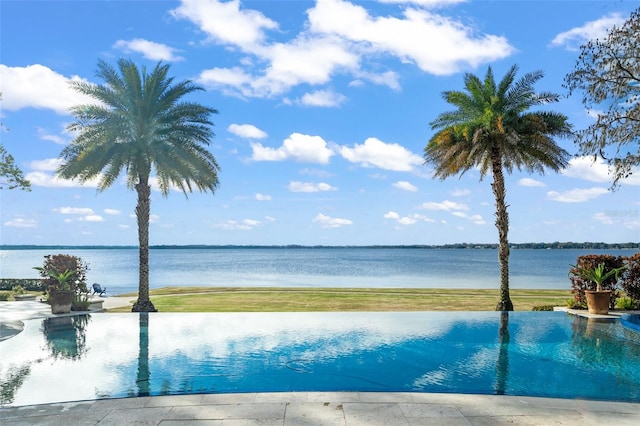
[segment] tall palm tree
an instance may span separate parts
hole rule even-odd
[[[214,193],[218,185],[218,165],[215,158],[207,149],[213,133],[209,116],[217,111],[199,104],[182,100],[185,95],[204,89],[188,80],[175,83],[173,77],[168,77],[169,65],[158,63],[150,74],[143,66],[140,70],[131,60],[121,59],[117,63],[117,69],[102,60],[98,62],[97,76],[105,82],[101,85],[83,82],[72,82],[74,89],[97,100],[98,104],[75,106],[72,111],[76,121],[68,126],[69,131],[79,132],[77,136],[61,153],[63,164],[56,170],[60,177],[69,179],[76,178],[82,182],[98,177],[99,191],[109,188],[124,170],[128,188],[137,191],[136,213],[138,228],[139,250],[139,297],[133,306],[132,312],[155,312],[155,308],[149,299],[149,250],[150,180],[154,174],[163,196],[167,196],[171,187],[177,188],[187,195],[194,187],[203,192],[210,191]]]
[[[555,112],[528,111],[531,107],[559,101],[559,95],[545,92],[535,93],[533,85],[544,76],[541,71],[528,73],[516,82],[515,78],[518,68],[514,64],[497,86],[490,66],[483,81],[473,74],[465,74],[464,79],[466,91],[443,91],[443,98],[458,109],[442,113],[430,124],[433,130],[439,130],[430,140],[424,150],[425,162],[434,166],[434,175],[442,179],[457,174],[463,174],[470,169],[478,168],[481,180],[490,171],[493,178],[492,187],[496,205],[496,225],[499,234],[500,296],[496,311],[514,310],[509,294],[509,271],[508,214],[505,199],[506,194],[503,171],[512,172],[514,168],[544,174],[545,167],[557,172],[567,166],[569,153],[557,145],[553,137],[570,137],[571,129],[566,116]]]

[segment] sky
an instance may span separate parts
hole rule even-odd
[[[0,0],[0,74],[2,143],[31,182],[32,192],[0,190],[0,244],[73,245],[137,245],[136,193],[126,188],[124,177],[100,193],[92,181],[83,185],[55,177],[60,152],[75,136],[65,129],[73,120],[68,108],[93,101],[71,90],[69,81],[103,82],[95,76],[99,58],[114,64],[121,57],[151,69],[160,61],[170,64],[169,74],[179,81],[188,79],[207,89],[186,98],[219,110],[213,117],[215,136],[209,147],[221,167],[216,194],[171,192],[166,199],[154,186],[151,203],[150,244],[273,245],[399,245],[498,242],[490,175],[481,180],[477,169],[443,180],[433,178],[433,170],[423,162],[423,149],[434,134],[430,124],[440,113],[454,109],[442,99],[442,91],[462,90],[465,72],[483,77],[490,65],[498,81],[513,64],[519,65],[518,76],[541,69],[545,75],[535,89],[561,94],[560,102],[543,107],[565,114],[577,131],[593,123],[593,111],[586,111],[578,94],[570,96],[562,86],[565,75],[573,70],[582,43],[605,35],[608,29],[625,21],[640,1],[540,1],[388,0],[358,2],[350,0],[219,1],[215,0],[147,1],[36,1]],[[511,242],[593,241],[614,243],[640,240],[640,172],[623,182],[618,191],[610,191],[612,180],[603,162],[576,156],[578,150],[570,138],[556,141],[573,156],[567,168],[560,173],[531,174],[516,171],[506,177]]]

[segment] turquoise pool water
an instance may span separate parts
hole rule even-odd
[[[640,402],[640,333],[622,326],[618,321],[596,322],[558,312],[517,312],[506,314],[495,312],[421,312],[417,313],[319,313],[101,314],[26,321],[23,332],[0,343],[0,375],[3,407],[55,402],[147,395],[284,391],[394,391],[498,394]]]

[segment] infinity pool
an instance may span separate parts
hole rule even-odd
[[[26,321],[23,332],[0,343],[1,406],[13,406],[92,399],[173,394],[296,391],[336,391],[437,392],[516,395],[640,402],[640,333],[622,326],[617,321],[597,322],[559,312],[422,312],[418,313],[318,313],[100,314]]]

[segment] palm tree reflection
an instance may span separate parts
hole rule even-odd
[[[509,354],[508,352],[510,339],[509,328],[509,311],[502,311],[500,316],[499,337],[499,352],[496,367],[496,372],[495,393],[498,395],[504,395],[505,393],[509,371]]]
[[[149,336],[148,332],[149,322],[149,314],[145,312],[141,312],[139,315],[139,350],[137,374],[136,382],[138,387],[138,396],[150,396],[150,387],[149,383],[150,379],[149,362]]]

